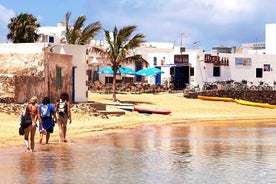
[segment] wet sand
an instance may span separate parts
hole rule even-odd
[[[108,118],[103,118],[100,116],[90,116],[87,114],[72,113],[72,124],[68,124],[68,137],[72,140],[76,140],[84,137],[95,136],[112,133],[117,133],[132,128],[145,125],[176,123],[181,122],[188,126],[226,126],[230,123],[234,122],[236,126],[246,126],[251,123],[258,124],[264,123],[268,126],[270,126],[270,122],[276,122],[275,109],[270,109],[240,105],[233,102],[205,101],[197,99],[188,99],[183,97],[182,93],[174,93],[172,94],[164,93],[158,94],[118,94],[116,98],[122,102],[130,103],[134,103],[139,107],[154,109],[168,109],[172,112],[170,115],[144,114],[136,112],[124,111],[127,113],[122,116],[108,115]],[[0,149],[10,148],[19,145],[24,147],[23,137],[18,135],[19,121],[19,117],[14,115],[4,113],[0,113]],[[112,94],[107,94],[89,93],[89,101],[93,101],[101,103],[114,104],[112,100]],[[56,125],[54,133],[51,136],[50,142],[56,142],[58,139],[58,128]],[[106,110],[121,111],[116,106],[108,105]],[[36,133],[36,143],[38,144],[39,139],[38,130]]]

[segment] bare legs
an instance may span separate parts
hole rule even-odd
[[[46,137],[46,144],[48,144],[50,136],[50,134],[51,133],[47,132]]]
[[[31,138],[30,136],[31,144],[31,151],[34,151],[35,143],[35,138],[36,126],[34,126],[33,128],[32,126],[31,133]]]
[[[49,142],[50,137],[50,133],[48,132],[47,131],[46,138],[46,144],[50,143]],[[43,138],[43,134],[40,134],[40,138],[39,143],[42,144]]]
[[[27,151],[32,151],[32,152],[34,151],[35,143],[35,138],[36,126],[30,125],[29,127],[24,129],[24,138],[25,144],[27,148]],[[29,133],[31,134],[30,137],[30,141],[29,138]]]
[[[39,144],[42,144],[43,139],[43,135],[44,134],[40,133],[40,137]]]
[[[58,124],[59,128],[59,138],[60,136],[59,142],[66,142],[66,138],[67,128],[67,124],[64,124],[59,122]]]

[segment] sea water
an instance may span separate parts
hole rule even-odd
[[[227,126],[189,126],[185,123],[181,124],[173,124],[154,126],[145,126],[122,133],[91,137],[83,139],[74,140],[70,143],[61,144],[53,142],[48,145],[37,145],[35,153],[25,152],[24,147],[8,149],[0,153],[0,173],[1,183],[92,183],[99,184],[127,183],[139,184],[166,183],[170,184],[185,183],[204,183],[217,184],[221,183],[225,184],[236,183],[242,184],[255,183],[261,184],[276,183],[276,123],[252,124],[252,126],[236,126],[234,123]]]

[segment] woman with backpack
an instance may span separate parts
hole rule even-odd
[[[46,144],[48,144],[49,143],[50,135],[54,130],[54,123],[57,118],[56,117],[55,112],[55,108],[51,103],[50,105],[50,100],[48,97],[44,97],[44,98],[41,105],[39,105],[38,110],[39,111],[38,115],[39,121],[39,125],[40,139],[39,143],[42,144],[43,139],[43,135],[46,135]]]
[[[26,107],[25,111],[21,116],[21,125],[24,129],[24,138],[25,144],[27,148],[27,151],[31,151],[32,152],[34,151],[35,143],[35,134],[37,125],[36,124],[37,119],[38,115],[38,105],[37,107],[38,100],[36,96],[33,96],[29,101],[27,106]],[[30,139],[29,137],[30,134]]]
[[[55,105],[57,116],[57,122],[59,129],[59,135],[60,137],[59,142],[67,142],[66,138],[67,128],[67,123],[69,119],[69,125],[71,122],[71,114],[69,98],[69,94],[65,92],[61,93],[59,100],[58,99]]]

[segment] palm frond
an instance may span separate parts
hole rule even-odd
[[[145,42],[145,36],[142,34],[136,34],[133,38],[129,40],[129,41],[126,45],[125,47],[129,50],[140,46],[140,44]]]
[[[100,22],[98,21],[94,23],[90,24],[84,28],[84,24],[86,20],[86,16],[79,16],[74,23],[72,27],[69,25],[70,15],[71,17],[71,12],[67,12],[65,18],[66,25],[65,38],[68,44],[74,44],[83,45],[88,43],[86,42],[90,39],[94,38],[95,36],[101,29],[102,28]]]
[[[86,21],[86,16],[79,16],[73,25],[73,29],[76,31],[78,31],[82,29],[85,21]]]
[[[122,42],[128,41],[128,40],[133,32],[137,29],[137,26],[133,25],[129,26],[126,26],[121,29],[120,30],[118,34],[118,39]]]
[[[92,39],[94,38],[101,29],[102,27],[100,22],[98,20],[97,22],[90,24],[84,28],[84,29],[81,34],[81,41],[84,43],[82,44],[86,44],[87,40]]]
[[[66,32],[69,31],[70,27],[69,29],[70,24],[69,26],[69,21],[71,16],[71,12],[67,12],[65,16],[65,20]]]
[[[94,46],[91,48],[91,51],[97,54],[106,59],[110,59],[110,57],[109,52],[108,52],[102,48]]]

